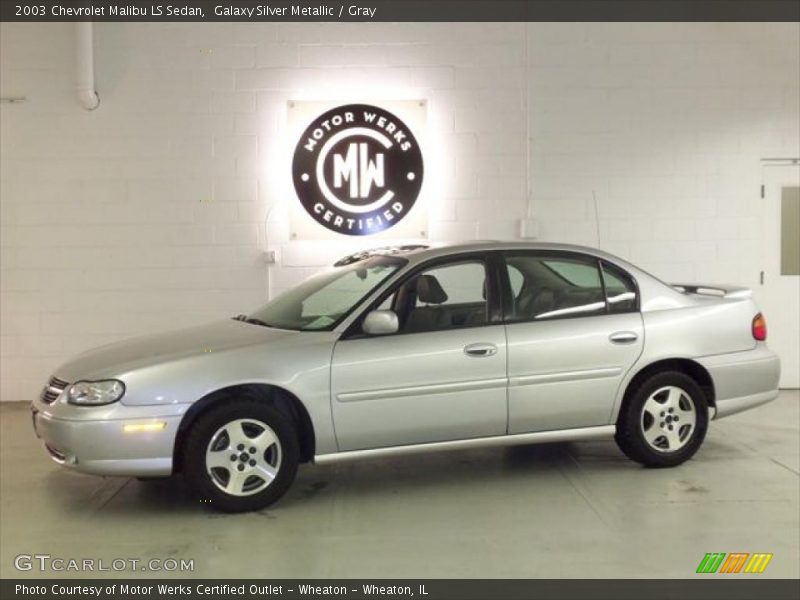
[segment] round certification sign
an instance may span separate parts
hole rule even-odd
[[[418,197],[423,179],[423,162],[420,148],[412,132],[397,116],[376,106],[353,104],[331,109],[314,120],[303,133],[295,149],[292,168],[294,186],[300,202],[311,217],[329,230],[346,235],[369,235],[388,229],[404,218],[411,210]]]

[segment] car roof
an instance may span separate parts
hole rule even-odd
[[[442,242],[423,244],[412,244],[378,247],[357,252],[344,257],[335,263],[335,267],[355,263],[376,256],[402,256],[415,264],[433,258],[476,252],[499,250],[533,250],[571,252],[587,254],[607,259],[611,262],[619,264],[629,269],[639,270],[622,259],[599,249],[581,245],[545,242],[515,241],[478,240],[465,242]]]

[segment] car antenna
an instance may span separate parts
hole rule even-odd
[[[594,213],[595,228],[596,238],[596,246],[599,250],[600,246],[600,238],[599,215],[599,205],[597,199],[595,190],[593,188],[592,192]]]

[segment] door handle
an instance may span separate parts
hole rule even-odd
[[[638,335],[634,332],[630,331],[621,331],[613,333],[609,336],[609,340],[613,343],[618,344],[629,344],[633,343],[638,339]]]
[[[464,347],[464,352],[467,356],[474,357],[486,357],[495,355],[497,352],[497,346],[490,343],[473,343],[475,344],[470,344]]]

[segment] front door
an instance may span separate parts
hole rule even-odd
[[[343,451],[499,435],[505,435],[507,424],[505,328],[491,308],[497,301],[496,287],[490,281],[486,257],[457,258],[422,269],[405,279],[374,307],[394,310],[398,315],[401,329],[394,335],[368,336],[357,331],[336,343],[332,364],[331,381],[333,418],[339,449]]]

